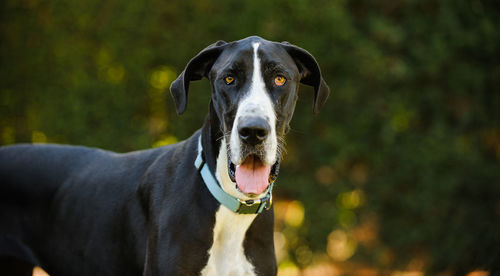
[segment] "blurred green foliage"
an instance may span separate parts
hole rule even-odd
[[[219,39],[233,41],[254,34],[275,41],[287,40],[310,51],[319,61],[325,78],[333,91],[320,116],[312,116],[312,89],[303,86],[287,142],[288,150],[276,190],[278,198],[298,200],[305,213],[292,230],[282,230],[287,239],[287,260],[301,267],[310,265],[316,255],[326,254],[334,261],[351,261],[382,269],[422,269],[430,272],[447,271],[461,274],[476,268],[500,272],[500,36],[500,5],[495,1],[313,1],[299,0],[257,1],[159,0],[133,1],[78,1],[6,0],[1,2],[0,37],[0,143],[5,144],[24,142],[54,142],[95,146],[123,152],[174,142],[187,137],[200,126],[207,111],[210,94],[207,80],[192,84],[187,112],[181,117],[176,117],[173,103],[167,92],[169,85],[191,57],[207,45]],[[350,240],[348,255],[336,254],[335,241]]]

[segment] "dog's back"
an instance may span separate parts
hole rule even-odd
[[[62,187],[69,175],[75,170],[82,168],[85,161],[85,157],[95,151],[84,147],[76,147],[49,145],[16,145],[0,148],[0,212],[3,222],[0,229],[3,234],[14,235],[20,235],[25,216],[34,227],[38,226],[37,220],[33,221],[32,218],[42,216],[46,213],[58,189]]]
[[[145,223],[140,205],[134,198],[137,189],[148,168],[161,153],[168,152],[168,149],[157,149],[120,154],[93,148],[55,145],[17,145],[0,148],[0,235],[19,240],[28,245],[42,256],[50,256],[50,259],[38,259],[50,269],[52,260],[67,260],[67,265],[63,273],[73,272],[82,274],[91,274],[95,264],[87,264],[85,268],[73,266],[83,260],[95,260],[104,261],[109,264],[117,264],[125,262],[129,265],[137,263],[137,271],[117,271],[117,267],[110,267],[110,274],[118,273],[122,275],[142,273],[143,254],[135,254],[145,250]],[[60,264],[52,269],[52,273],[56,273]],[[116,220],[123,221],[117,225]],[[98,255],[91,258],[87,255]],[[110,223],[112,218],[116,223]]]

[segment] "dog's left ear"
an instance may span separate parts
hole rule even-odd
[[[313,113],[318,114],[321,108],[326,101],[329,95],[330,91],[329,87],[323,79],[321,73],[318,63],[315,59],[310,53],[303,49],[297,46],[291,44],[287,42],[282,42],[281,45],[288,53],[294,60],[299,70],[301,76],[300,82],[306,85],[313,86],[315,91],[313,106]]]
[[[217,59],[227,43],[224,41],[219,41],[210,45],[204,49],[189,61],[185,68],[175,81],[173,81],[170,87],[170,91],[175,102],[177,114],[181,114],[185,111],[187,104],[187,98],[190,81],[200,80],[207,75],[215,61]]]

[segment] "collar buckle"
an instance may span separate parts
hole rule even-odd
[[[239,213],[259,213],[263,211],[265,208],[265,210],[269,210],[271,208],[272,204],[272,187],[274,183],[273,181],[270,185],[269,189],[264,197],[257,199],[253,199],[243,200],[238,198],[239,206],[236,212]]]

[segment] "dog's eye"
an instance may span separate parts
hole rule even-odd
[[[227,85],[229,85],[233,83],[234,81],[234,77],[230,75],[229,75],[225,77],[224,80]]]
[[[275,85],[279,86],[283,86],[286,82],[286,78],[285,77],[281,75],[277,75],[274,80]]]

